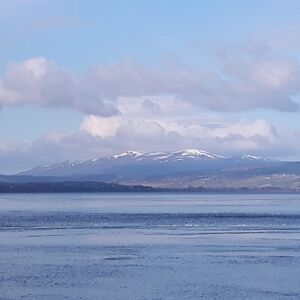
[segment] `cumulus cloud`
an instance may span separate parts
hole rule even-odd
[[[124,99],[143,99],[139,109],[154,114],[160,114],[173,101],[187,104],[198,109],[204,108],[217,111],[239,111],[260,108],[273,109],[283,111],[294,111],[298,109],[299,103],[295,100],[300,90],[300,67],[297,61],[293,61],[286,59],[273,59],[265,57],[253,60],[241,59],[226,61],[223,65],[221,71],[212,71],[192,68],[176,64],[164,66],[157,68],[144,67],[130,60],[126,60],[122,62],[96,66],[81,74],[74,74],[61,68],[44,58],[35,58],[10,65],[0,80],[0,105],[4,106],[19,105],[39,105],[51,107],[63,107],[80,111],[86,114],[92,114],[102,116],[119,115],[118,105],[123,111],[129,109],[124,105],[120,105]]]
[[[82,112],[85,116],[79,130],[68,134],[53,132],[33,141],[22,142],[10,141],[0,141],[0,162],[2,170],[25,169],[38,164],[50,163],[70,159],[86,159],[131,149],[143,152],[161,150],[173,150],[185,148],[197,148],[227,155],[238,155],[244,153],[274,156],[285,149],[299,149],[291,146],[295,139],[288,139],[278,133],[266,119],[230,121],[225,121],[220,111],[233,112],[260,108],[273,109],[281,111],[298,111],[297,95],[300,89],[299,62],[284,58],[271,58],[265,54],[253,57],[239,56],[225,58],[219,71],[208,71],[176,64],[154,68],[142,66],[130,60],[93,67],[82,74],[72,73],[43,58],[35,58],[9,65],[0,79],[0,106],[14,106],[35,105],[54,108],[61,107]]]
[[[52,132],[30,142],[18,142],[0,141],[0,160],[2,171],[9,170],[10,172],[24,170],[36,165],[52,163],[67,160],[81,160],[103,156],[128,150],[135,150],[143,152],[156,151],[172,151],[187,148],[198,148],[225,155],[234,155],[249,154],[269,156],[273,157],[285,151],[285,155],[292,150],[299,149],[300,145],[295,145],[295,140],[280,136],[272,125],[262,119],[251,121],[241,120],[237,122],[222,122],[212,125],[208,125],[188,119],[184,120],[144,119],[134,119],[118,117],[106,117],[87,116],[82,123],[80,130],[70,133]]]
[[[133,120],[120,117],[104,118],[93,116],[87,116],[84,120],[81,126],[81,130],[90,134],[95,137],[104,138],[110,137],[111,142],[113,140],[130,142],[130,145],[134,144],[141,150],[142,145],[146,145],[147,149],[154,150],[174,150],[175,145],[178,147],[184,147],[188,145],[192,147],[200,148],[204,147],[210,150],[218,146],[220,150],[234,152],[248,150],[260,150],[265,147],[279,143],[279,138],[275,128],[263,119],[259,119],[253,122],[242,120],[238,122],[234,123],[223,122],[213,126],[204,125],[194,120],[188,120],[140,119]]]
[[[44,58],[35,58],[19,63],[10,64],[0,81],[0,105],[4,106],[23,105],[38,105],[52,107],[62,107],[79,110],[86,114],[93,113],[101,115],[111,115],[116,113],[117,111],[112,104],[108,103],[98,95],[97,91],[93,91],[86,86],[81,78],[56,66],[54,63],[50,62]]]

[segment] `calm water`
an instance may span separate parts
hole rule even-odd
[[[37,299],[41,300],[80,299],[94,300],[117,299],[284,299],[300,299],[300,195],[186,195],[134,194],[94,194],[40,195],[0,195],[0,300]]]

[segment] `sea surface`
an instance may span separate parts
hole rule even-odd
[[[300,299],[300,195],[238,195],[126,194],[28,194],[0,195],[0,300],[58,300],[62,299],[83,300],[190,299]]]

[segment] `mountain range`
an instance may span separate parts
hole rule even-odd
[[[41,182],[49,181],[54,182],[58,181],[103,182],[130,185],[139,185],[163,188],[181,189],[188,188],[223,189],[274,189],[300,191],[300,162],[281,161],[250,155],[231,157],[219,155],[196,149],[187,149],[171,152],[155,152],[141,153],[134,151],[130,151],[101,158],[97,158],[84,161],[68,161],[36,167],[9,177],[2,176],[2,181],[8,181],[12,180],[19,181],[37,181]]]

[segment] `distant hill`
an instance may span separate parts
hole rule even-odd
[[[0,193],[54,193],[85,192],[151,192],[155,190],[151,187],[139,186],[129,186],[110,183],[94,182],[70,182],[67,181],[63,182],[20,182],[16,183],[0,182]]]
[[[218,189],[232,189],[291,190],[296,191],[300,190],[300,162],[277,161],[262,157],[247,155],[236,157],[229,157],[195,149],[188,149],[172,152],[159,152],[141,153],[134,151],[129,151],[119,154],[83,161],[68,161],[36,167],[12,176],[0,176],[0,182],[49,182],[94,182],[111,183],[131,186],[138,185],[160,188],[181,189],[188,189],[199,188],[211,190]]]

